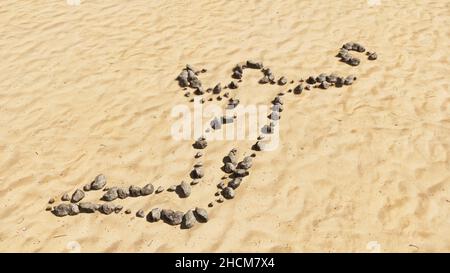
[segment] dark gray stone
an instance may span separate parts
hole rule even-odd
[[[194,148],[199,149],[203,149],[207,147],[207,142],[205,138],[204,137],[200,137],[194,144]]]
[[[160,220],[161,218],[161,209],[159,208],[154,208],[148,213],[147,217],[147,221],[152,222],[156,222]]]
[[[118,188],[117,191],[118,198],[123,199],[124,199],[130,196],[129,188]]]
[[[213,94],[220,94],[222,90],[221,84],[219,82],[213,89]]]
[[[69,201],[70,199],[70,198],[69,194],[65,193],[61,198],[62,201]]]
[[[163,209],[161,212],[161,219],[165,222],[171,225],[177,225],[181,224],[184,213],[179,211],[175,211],[166,209]]]
[[[191,193],[191,187],[188,182],[182,181],[180,185],[179,184],[178,189],[180,197],[185,198],[189,197]]]
[[[194,212],[196,218],[198,222],[203,223],[204,223],[208,222],[209,218],[208,219],[208,214],[206,210],[202,208],[196,207],[196,208]]]
[[[141,194],[142,196],[146,196],[152,194],[154,191],[154,186],[150,183],[146,184],[141,190]]]
[[[233,199],[235,197],[235,193],[233,189],[231,187],[227,187],[223,189],[222,192],[223,197],[225,197],[227,199]]]
[[[107,215],[111,214],[113,211],[114,213],[115,205],[111,203],[105,203],[101,205],[99,209],[100,212]]]
[[[283,85],[287,84],[287,78],[283,76],[279,78],[281,79],[278,80],[278,84],[282,86]]]
[[[223,168],[224,172],[227,173],[232,173],[236,170],[236,166],[232,163],[230,162],[226,162]]]
[[[377,59],[377,55],[374,51],[373,53],[370,53],[368,57],[369,60],[376,60]]]
[[[251,168],[253,159],[251,156],[247,156],[238,164],[238,168],[246,170],[250,168]]]
[[[78,205],[80,213],[93,213],[98,209],[98,205],[90,202],[82,202]]]
[[[257,62],[252,60],[248,60],[246,64],[247,68],[256,69],[262,69],[263,67],[263,63],[261,62]]]
[[[303,86],[301,83],[295,87],[293,91],[295,95],[296,94],[301,94],[303,90]]]
[[[235,81],[231,81],[228,86],[230,89],[237,89],[239,87],[237,83]]]
[[[85,196],[84,192],[80,189],[78,189],[72,194],[71,201],[72,203],[76,203],[83,199]]]
[[[136,212],[136,217],[143,218],[145,217],[145,213],[144,210],[141,209]]]
[[[103,195],[102,200],[107,201],[112,201],[118,198],[118,189],[116,187],[112,187],[114,188],[111,188]]]
[[[228,184],[228,187],[232,187],[230,188],[235,189],[239,187],[242,181],[242,178],[238,177],[235,177],[237,178],[233,178]]]
[[[106,176],[102,174],[100,174],[96,176],[94,180],[91,184],[91,190],[99,190],[103,188],[106,184],[107,183]]]
[[[215,130],[220,130],[222,126],[222,124],[221,120],[219,120],[216,116],[210,123],[211,128]]]
[[[196,219],[192,210],[188,210],[183,216],[182,220],[181,227],[187,229],[191,228],[195,225]]]
[[[137,197],[141,196],[141,187],[135,186],[136,185],[131,185],[129,188],[130,196],[133,197]]]

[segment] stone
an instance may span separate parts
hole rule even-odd
[[[225,163],[225,164],[223,168],[223,171],[226,173],[232,173],[236,170],[236,166],[232,163],[229,162]]]
[[[156,189],[155,193],[157,194],[160,193],[164,191],[164,187],[160,186]]]
[[[199,179],[194,179],[193,182],[192,180],[190,184],[192,185],[196,185],[202,181]]]
[[[377,55],[374,51],[372,54],[371,52],[368,56],[368,59],[371,60],[376,60],[377,59]]]
[[[102,174],[100,174],[96,176],[94,180],[91,184],[91,190],[99,190],[103,188],[106,184],[107,183],[106,176]]]
[[[311,90],[311,84],[310,86],[309,84],[305,86],[305,90]]]
[[[222,123],[225,124],[233,123],[234,122],[234,118],[229,116],[223,116],[221,120]]]
[[[233,71],[232,78],[237,79],[241,79],[243,75],[242,72],[237,71]]]
[[[208,219],[208,214],[206,210],[202,208],[196,207],[194,211],[194,214],[198,222],[203,223],[204,223],[208,222],[209,218]],[[212,204],[211,202],[210,204]]]
[[[72,203],[76,203],[83,199],[85,196],[84,192],[80,189],[78,189],[72,194],[71,201]]]
[[[141,194],[142,196],[146,196],[152,194],[154,191],[154,186],[150,183],[146,184],[141,190]]]
[[[221,84],[219,82],[213,89],[213,94],[220,94],[222,90]]]
[[[126,209],[128,210],[125,210],[125,214],[131,214],[131,210],[130,209]]]
[[[136,186],[132,185],[129,188],[130,196],[133,197],[137,197],[141,196],[141,187]]]
[[[268,76],[266,75],[264,75],[263,78],[261,78],[258,82],[261,84],[265,84],[270,82],[270,80]]]
[[[251,156],[247,156],[238,164],[238,168],[246,170],[250,168],[251,168],[252,164],[252,160],[253,161]]]
[[[116,187],[112,187],[114,188],[111,188],[105,193],[101,199],[109,202],[114,200],[118,198],[118,189]]]
[[[243,177],[248,176],[249,172],[247,170],[238,168],[234,173],[234,176],[237,177]]]
[[[325,73],[321,73],[320,75],[316,77],[316,82],[321,83],[326,81],[326,79],[327,75]]]
[[[203,153],[201,152],[197,152],[195,156],[193,157],[198,158],[199,158],[203,156]]]
[[[130,196],[129,188],[118,188],[117,191],[118,198],[123,199],[124,199]]]
[[[82,202],[78,204],[79,210],[82,213],[93,213],[98,209],[98,205],[90,202]]]
[[[354,43],[352,42],[348,42],[341,47],[347,50],[352,50],[353,48]]]
[[[191,71],[195,73],[197,70],[193,68],[193,66],[189,64],[186,64],[186,70]]]
[[[328,75],[326,77],[326,81],[329,83],[336,83],[337,79],[337,75],[333,74]]]
[[[69,201],[70,199],[70,197],[66,192],[61,198],[62,201]]]
[[[308,84],[315,84],[316,82],[316,81],[315,77],[311,76],[309,76],[306,81]]]
[[[85,184],[83,187],[83,191],[90,191],[91,189],[91,184]]]
[[[105,203],[101,205],[99,209],[101,213],[108,215],[112,213],[113,211],[114,213],[115,205],[111,203]]]
[[[223,203],[224,202],[224,198],[223,197],[219,197],[217,200],[218,203]]]
[[[161,209],[159,208],[153,208],[147,215],[147,221],[152,222],[156,222],[160,220],[161,218]]]
[[[204,175],[204,171],[202,167],[196,167],[196,169],[195,167],[191,173],[192,174],[192,178],[197,179],[202,178]]]
[[[185,198],[189,197],[191,193],[191,187],[188,182],[182,181],[180,185],[179,185],[177,189],[179,193],[180,197]]]
[[[197,149],[203,149],[207,147],[207,142],[205,138],[204,137],[200,137],[194,144],[194,148]]]
[[[213,201],[212,203],[211,201],[208,205],[208,207],[213,207],[214,205]]]
[[[360,59],[356,58],[357,57],[352,57],[347,63],[353,66],[356,66],[360,64]]]
[[[243,69],[241,65],[237,64],[233,69],[233,72],[238,72],[242,74],[243,73]]]
[[[246,67],[248,68],[255,69],[262,69],[263,67],[263,63],[261,62],[257,62],[252,60],[248,60],[246,63]]]
[[[265,144],[260,141],[257,141],[255,145],[253,147],[254,150],[259,151],[264,151],[265,145]]]
[[[337,56],[338,57],[342,57],[350,53],[349,52],[347,49],[343,48],[341,48],[338,53]]]
[[[341,87],[344,83],[344,78],[339,76],[340,77],[337,77],[335,85],[337,87]]]
[[[303,90],[303,86],[304,85],[300,84],[296,86],[293,91],[294,91],[294,94],[301,94]]]
[[[231,109],[235,108],[239,103],[240,102],[239,99],[230,98],[228,104],[228,108]]]
[[[114,211],[117,215],[123,208],[123,206],[122,205],[117,205],[114,209]]]
[[[320,84],[320,88],[325,89],[327,89],[331,86],[330,83],[329,83],[325,81]]]
[[[352,50],[362,53],[363,52],[365,52],[365,48],[360,44],[356,43],[353,43],[352,48]]]
[[[136,217],[143,218],[145,217],[145,213],[144,210],[141,209],[136,212]]]
[[[273,111],[269,116],[270,119],[273,120],[279,120],[281,117],[279,113],[280,112]]]
[[[192,88],[197,89],[201,87],[202,87],[202,85],[201,81],[197,78],[193,78],[190,82],[191,89]]]
[[[165,222],[171,225],[177,225],[181,224],[184,213],[179,211],[175,211],[167,209],[163,209],[161,212],[161,219]]]
[[[222,125],[221,119],[220,121],[216,116],[210,123],[211,128],[215,130],[217,130],[221,129]]]
[[[224,159],[224,163],[232,163],[233,165],[237,165],[238,161],[237,163],[237,157],[236,155],[237,151],[236,149],[232,149]]]
[[[227,199],[233,199],[235,197],[235,193],[233,189],[230,187],[225,187],[222,191],[222,195]]]
[[[283,76],[279,78],[278,83],[278,84],[282,86],[286,84],[287,84],[287,78]]]
[[[233,178],[228,184],[228,187],[232,187],[230,188],[235,189],[239,187],[242,181],[242,178],[238,177],[235,177],[237,178]]]
[[[194,93],[196,95],[203,95],[205,92],[203,88],[204,87],[199,86],[201,87],[197,87]]]
[[[279,104],[283,105],[283,100],[282,96],[276,96],[272,102],[272,104]]]
[[[52,213],[56,216],[61,217],[69,215],[76,215],[79,213],[79,209],[77,205],[75,204],[69,204],[65,203],[54,207]]]
[[[217,188],[221,189],[225,188],[225,185],[223,181],[222,181],[217,184]]]
[[[195,225],[196,219],[192,210],[188,210],[183,216],[181,226],[182,228],[187,229],[191,228]]]
[[[231,81],[228,86],[230,89],[237,89],[239,87],[237,83],[235,81]]]
[[[52,210],[52,206],[46,206],[45,210],[47,211],[51,211]]]
[[[48,204],[52,204],[56,201],[55,200],[54,198],[50,198],[48,202]]]
[[[274,132],[274,128],[273,127],[268,125],[264,125],[261,130],[262,133],[267,134],[272,134]]]
[[[170,186],[167,190],[167,191],[172,192],[176,191],[177,187],[177,185],[174,185]]]
[[[352,75],[347,76],[344,80],[344,84],[346,85],[350,85],[352,84],[355,79],[356,81],[356,77]]]

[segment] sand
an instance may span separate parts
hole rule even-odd
[[[252,252],[425,252],[450,251],[450,155],[449,29],[449,5],[447,1],[293,1],[152,1],[142,0],[118,1],[82,0],[80,5],[68,5],[65,0],[33,1],[2,0],[0,8],[0,252]],[[204,84],[212,87],[218,82],[229,83],[232,66],[248,59],[262,60],[277,75],[296,80],[321,73],[354,74],[359,78],[351,87],[309,91],[287,100],[280,125],[281,146],[273,152],[258,153],[250,174],[237,191],[236,198],[208,209],[210,221],[186,230],[120,213],[107,216],[98,213],[59,218],[46,211],[47,201],[89,183],[99,172],[107,175],[109,186],[144,185],[148,182],[166,187],[187,179],[194,162],[193,140],[173,141],[170,132],[172,106],[189,103],[174,79],[186,63],[209,70],[200,76]],[[179,199],[172,192],[145,198],[131,198],[118,202],[133,211],[164,207],[185,211],[196,206],[207,207],[223,174],[219,170],[222,157],[233,147],[239,148],[240,155],[250,155],[251,140],[210,142],[204,156],[205,178],[188,199]],[[242,104],[267,104],[283,87],[257,84],[261,73],[248,72],[236,92]],[[361,65],[354,67],[341,63],[334,57],[342,43],[355,41],[378,53],[378,61],[369,61],[361,55]],[[88,193],[85,201],[97,201],[102,192]]]

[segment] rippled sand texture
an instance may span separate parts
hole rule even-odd
[[[450,170],[449,15],[449,1],[206,1],[82,0],[80,6],[69,6],[64,0],[36,1],[1,0],[0,6],[0,251],[64,252],[73,250],[78,242],[82,252],[262,251],[285,252],[450,251]],[[185,210],[197,206],[206,207],[214,198],[215,187],[223,174],[220,170],[222,157],[233,147],[237,147],[241,155],[249,155],[252,141],[210,142],[203,160],[206,174],[203,184],[196,186],[188,199],[179,199],[173,192],[115,202],[133,210],[133,214],[93,214],[59,218],[44,210],[49,199],[83,186],[100,173],[107,175],[110,186],[143,185],[147,182],[167,187],[187,179],[194,161],[193,141],[173,141],[170,135],[171,109],[176,104],[190,104],[174,79],[186,63],[209,70],[200,77],[206,87],[229,82],[232,66],[247,59],[262,60],[275,74],[297,80],[321,73],[355,74],[359,79],[350,87],[307,91],[298,96],[288,94],[281,122],[281,146],[274,152],[258,153],[250,174],[238,190],[236,198],[209,209],[210,221],[187,230],[134,217],[135,210],[157,207]],[[236,92],[242,104],[267,104],[283,87],[257,84],[260,74],[249,70]],[[361,65],[354,67],[341,63],[334,57],[342,43],[355,41],[378,53],[379,59],[371,62],[361,55]],[[90,192],[84,200],[97,201],[102,192]]]

